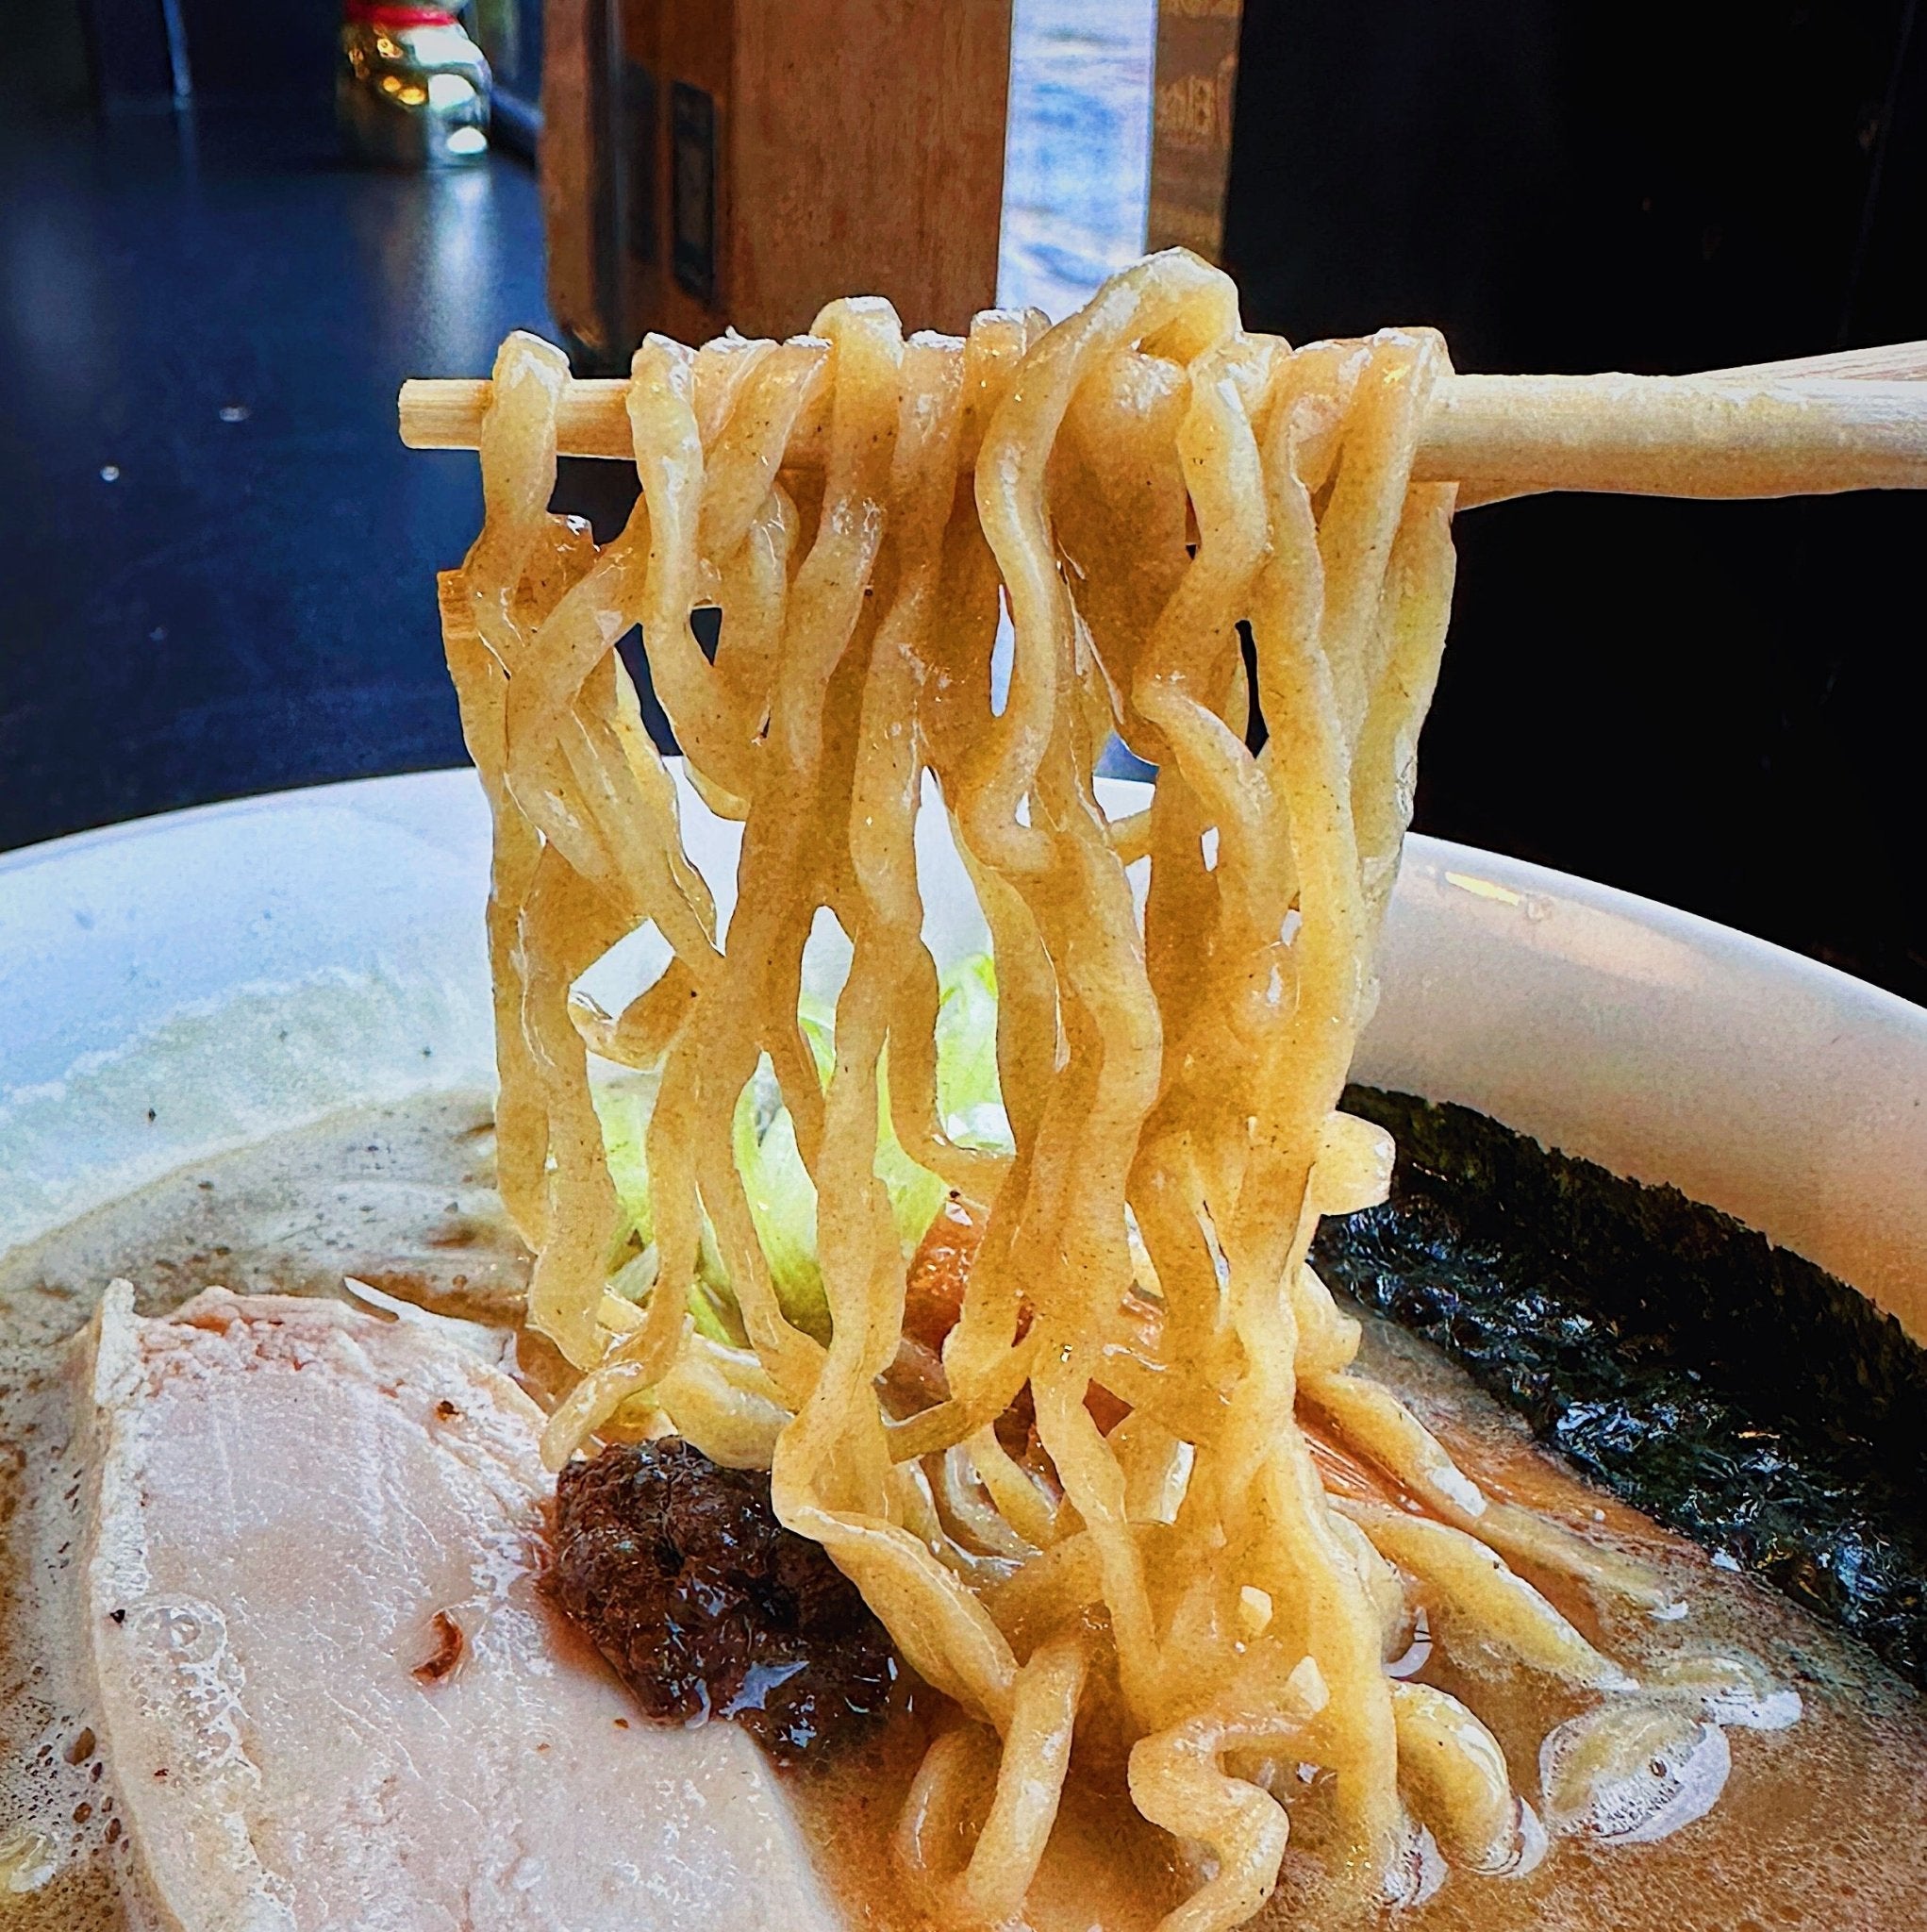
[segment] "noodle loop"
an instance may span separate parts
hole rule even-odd
[[[1241,1924],[1277,1882],[1300,1763],[1331,1772],[1334,1881],[1384,1897],[1411,1860],[1405,1790],[1455,1860],[1487,1870],[1517,1860],[1521,1814],[1491,1734],[1451,1697],[1387,1674],[1416,1600],[1572,1685],[1610,1692],[1633,1681],[1504,1561],[1506,1555],[1650,1605],[1651,1578],[1478,1489],[1414,1416],[1354,1368],[1360,1334],[1304,1260],[1318,1219],[1384,1199],[1390,1144],[1338,1110],[1411,805],[1416,740],[1435,686],[1452,591],[1454,485],[1412,480],[1426,398],[1450,363],[1425,330],[1300,348],[1242,331],[1230,280],[1180,251],[1120,274],[1073,319],[980,315],[964,344],[905,333],[883,301],[835,302],[793,342],[641,343],[626,393],[640,501],[606,547],[549,511],[563,361],[525,336],[503,346],[482,443],[485,529],[440,593],[448,657],[495,826],[489,937],[497,1013],[501,1191],[538,1257],[527,1312],[579,1373],[544,1445],[560,1461],[600,1429],[677,1427],[721,1460],[767,1460],[780,1520],[828,1548],[921,1676],[962,1712],[931,1746],[905,1808],[896,1853],[942,1920],[978,1925],[1015,1918],[1045,1852],[1082,1724],[1125,1745],[1138,1809],[1204,1857],[1204,1882],[1166,1924],[1194,1932]],[[917,879],[917,823],[939,795],[991,936],[1004,1145],[961,1130],[939,1103],[939,978]],[[739,1108],[775,1091],[813,1192],[820,1304],[787,1299],[736,1158]],[[941,1332],[905,1341],[906,1251],[882,1166],[885,1139],[982,1232]],[[655,1081],[645,1140],[654,1274],[640,1307],[607,1285],[629,1257],[590,1080],[590,1053]],[[649,740],[614,643],[636,624],[696,795],[743,829],[728,929],[682,844],[678,782]],[[850,942],[826,1068],[798,1021],[806,941],[826,921]],[[576,992],[583,974],[645,924],[672,961],[613,1018]],[[1149,809],[1111,824],[1095,775],[1113,732],[1160,767]],[[742,1349],[698,1331],[690,1297],[722,1278]],[[820,470],[785,468],[801,423],[826,423]],[[721,614],[713,654],[690,626],[701,607]],[[915,1401],[894,1376],[906,1347],[922,1365]]]

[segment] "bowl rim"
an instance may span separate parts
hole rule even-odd
[[[473,768],[462,766],[241,796],[81,831],[0,856],[0,1158],[17,1180],[0,1213],[2,1248],[190,1161],[353,1103],[493,1078],[481,933],[490,824]],[[1475,1108],[1518,1131],[1643,1181],[1670,1183],[1852,1282],[1927,1339],[1927,1008],[1778,945],[1624,890],[1417,833],[1408,838],[1380,956],[1386,996],[1361,1041],[1354,1077]],[[139,1059],[174,1013],[253,998],[252,1029],[217,1074],[202,1070],[210,1023],[172,1059],[214,1097],[170,1140],[125,1077],[75,1077],[103,1058]],[[1141,781],[1099,781],[1113,814],[1144,803]],[[301,1002],[294,1045],[285,1047],[277,1001]],[[948,907],[939,954],[976,915]],[[344,1006],[327,973],[357,979],[357,1005]],[[401,1064],[432,1039],[432,1074]]]
[[[1416,830],[1406,833],[1401,875],[1415,859],[1440,874],[1487,876],[1627,918],[1642,925],[1677,934],[1703,950],[1758,960],[1775,973],[1927,1037],[1927,1007],[1805,954],[1659,899],[1544,864]],[[348,778],[239,795],[112,822],[0,852],[0,879],[122,842],[165,835],[179,827],[208,824],[307,804],[373,800],[410,788],[473,779],[473,766],[456,765]],[[1102,793],[1148,802],[1152,786],[1142,779],[1103,777],[1098,780]],[[6,951],[5,932],[0,930],[0,958]]]

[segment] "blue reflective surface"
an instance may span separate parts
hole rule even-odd
[[[1004,307],[1038,306],[1057,320],[1077,307],[1107,275],[1142,253],[1148,191],[1155,0],[1016,0],[998,299]]]
[[[480,515],[473,457],[406,452],[395,437],[393,394],[409,373],[485,374],[499,338],[515,325],[548,329],[535,179],[513,159],[444,175],[370,173],[342,163],[325,102],[204,102],[195,115],[12,125],[0,141],[0,847],[193,802],[306,782],[450,763],[462,757],[455,708],[441,663],[431,572],[458,560]]]

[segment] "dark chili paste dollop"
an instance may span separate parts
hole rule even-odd
[[[682,1439],[607,1447],[594,1460],[571,1463],[558,1477],[551,1592],[566,1612],[582,1625],[650,1718],[662,1724],[697,1724],[712,1716],[734,1717],[781,1764],[819,1755],[865,1728],[884,1711],[902,1669],[885,1629],[820,1545],[783,1527],[773,1512],[767,1473],[721,1468]]]

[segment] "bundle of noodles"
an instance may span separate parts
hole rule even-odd
[[[1136,1806],[1200,1854],[1204,1881],[1169,1925],[1231,1927],[1274,1886],[1288,1829],[1279,1766],[1328,1771],[1343,1881],[1370,1895],[1410,1889],[1415,1811],[1453,1861],[1493,1872],[1526,1861],[1534,1831],[1491,1733],[1454,1698],[1388,1673],[1413,1599],[1449,1609],[1522,1664],[1603,1692],[1632,1685],[1505,1557],[1655,1602],[1645,1574],[1480,1491],[1409,1411],[1350,1367],[1360,1338],[1304,1260],[1317,1218],[1384,1197],[1389,1144],[1336,1106],[1374,990],[1371,960],[1410,811],[1416,739],[1435,684],[1453,580],[1452,487],[1409,482],[1419,424],[1446,354],[1424,331],[1301,348],[1241,331],[1229,280],[1175,252],[1121,273],[1071,321],[987,312],[963,343],[912,336],[880,300],[833,303],[806,340],[641,344],[626,396],[642,495],[626,529],[599,552],[580,525],[549,515],[563,358],[522,335],[501,350],[482,445],[487,524],[465,565],[440,581],[448,654],[496,827],[490,931],[499,1033],[501,1189],[536,1255],[528,1317],[581,1373],[544,1445],[557,1465],[598,1431],[656,1409],[720,1461],[769,1464],[780,1519],[833,1554],[918,1672],[966,1717],[933,1745],[905,1807],[897,1851],[939,1919],[983,1925],[1017,1913],[1045,1847],[1076,1734],[1123,1740]],[[935,1091],[939,976],[925,946],[911,834],[926,774],[939,789],[991,933],[999,993],[995,1057],[1014,1149],[988,1153],[946,1136]],[[904,1332],[906,1261],[877,1167],[880,1104],[898,1140],[982,1228],[932,1400],[907,1407],[886,1393]],[[815,1190],[826,1328],[786,1316],[732,1153],[732,1118],[759,1068],[775,1074]],[[619,1211],[589,1080],[594,1053],[660,1076],[646,1140],[656,1275],[643,1307],[607,1289]],[[724,945],[615,642],[640,622],[658,693],[705,800],[743,824],[737,903]],[[798,1024],[804,945],[822,908],[854,943],[825,1083]],[[652,921],[674,955],[665,973],[613,1020],[571,1000],[575,980],[619,940]],[[1159,768],[1148,812],[1107,823],[1092,774],[1112,731]],[[726,1269],[749,1347],[697,1333],[689,1298],[706,1250]],[[992,656],[1005,605],[1012,641],[1006,702],[993,705]],[[827,422],[818,467],[787,464],[804,420]],[[723,612],[713,662],[689,625],[699,606]],[[997,1426],[1026,1395],[1035,1429],[1016,1445]],[[1125,867],[1148,854],[1141,924]],[[964,1817],[982,1820],[960,1869],[952,1855]],[[1270,738],[1246,749],[1254,701]]]

